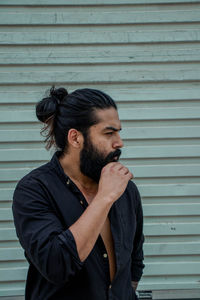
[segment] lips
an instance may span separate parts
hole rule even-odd
[[[121,154],[121,150],[119,149],[118,149],[112,153],[109,154],[107,158],[107,163],[112,162],[117,162],[118,161]]]
[[[114,162],[119,160],[119,156],[115,156],[113,159]]]

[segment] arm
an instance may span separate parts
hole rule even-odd
[[[110,163],[104,167],[101,174],[98,191],[96,196],[88,207],[78,220],[69,228],[73,235],[75,239],[79,255],[81,261],[85,260],[91,251],[99,235],[104,224],[110,209],[112,205],[123,193],[127,186],[128,182],[133,176],[128,169],[119,163]]]
[[[143,216],[142,205],[140,195],[135,185],[135,189],[136,209],[136,220],[137,224],[135,237],[134,239],[134,243],[132,255],[132,270],[131,268],[132,274],[132,279],[134,288],[136,289],[139,281],[140,280],[143,273],[143,269],[145,265],[143,263],[144,258],[143,253],[143,245],[144,241],[143,228]]]
[[[77,251],[75,242],[73,236],[69,230],[63,227],[60,220],[53,210],[50,204],[48,192],[44,188],[36,179],[32,179],[25,182],[20,182],[15,190],[13,202],[13,211],[14,219],[17,235],[21,244],[25,251],[28,259],[49,282],[61,285],[69,280],[81,269],[83,264],[80,260]]]

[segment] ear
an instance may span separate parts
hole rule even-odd
[[[68,132],[68,143],[72,145],[75,148],[80,149],[78,148],[82,147],[83,141],[83,136],[81,132],[77,130],[72,128],[72,130],[71,128]]]

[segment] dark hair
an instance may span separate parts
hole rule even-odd
[[[44,132],[45,134],[46,149],[49,150],[53,144],[63,152],[67,149],[67,137],[68,131],[72,128],[76,129],[81,132],[85,137],[87,134],[88,128],[99,122],[95,116],[95,110],[100,109],[104,109],[112,107],[118,109],[114,101],[110,96],[99,90],[86,88],[82,89],[78,89],[73,92],[69,94],[66,89],[62,88],[57,88],[51,87],[49,96],[44,98],[36,104],[36,113],[38,120],[46,124],[41,131],[42,135]]]

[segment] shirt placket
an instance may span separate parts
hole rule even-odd
[[[101,262],[102,260],[102,264],[104,271],[105,276],[106,274],[106,282],[107,284],[105,285],[110,286],[111,284],[110,279],[110,275],[109,260],[107,251],[105,247],[105,245],[100,235],[99,236],[96,243],[97,243],[98,252],[100,256]]]
[[[99,236],[96,242],[97,247],[100,258],[102,262],[102,266],[104,271],[107,291],[108,291],[108,300],[114,300],[112,290],[112,284],[110,280],[110,271],[108,254],[104,243],[103,240],[100,235]],[[77,195],[77,198],[84,210],[88,207],[88,204],[85,198],[80,191],[72,181],[68,178],[66,184],[67,182],[67,186]],[[117,250],[115,254],[119,253],[118,244],[114,237],[115,246],[116,250]],[[118,258],[116,261],[117,267],[117,271],[118,269]],[[109,213],[109,217],[111,223],[111,216]]]

